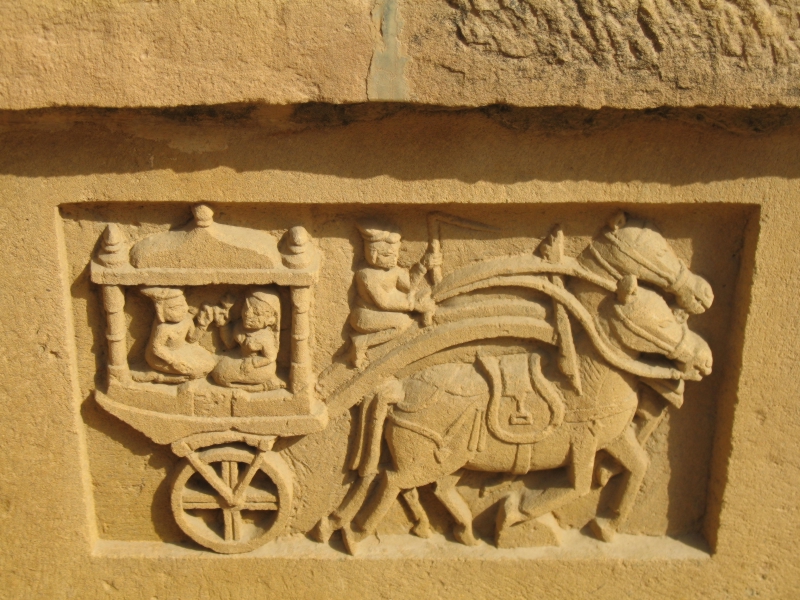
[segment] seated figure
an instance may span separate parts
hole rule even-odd
[[[205,307],[195,317],[191,314],[182,289],[173,287],[145,287],[140,291],[154,302],[156,318],[153,324],[149,341],[145,351],[145,360],[151,368],[160,373],[177,376],[177,380],[198,379],[207,376],[215,367],[217,360],[215,355],[204,348],[198,343],[202,335],[207,329],[214,315]]]
[[[356,369],[364,369],[367,365],[366,352],[369,348],[392,340],[411,326],[414,321],[410,314],[415,311],[423,314],[426,326],[431,323],[435,306],[424,278],[433,258],[426,254],[427,265],[419,263],[408,269],[397,266],[401,243],[401,235],[394,227],[386,225],[359,224],[358,228],[364,241],[364,250],[367,267],[359,269],[355,274],[356,299],[349,321],[354,331],[351,335],[352,345],[351,361]]]
[[[240,387],[255,390],[272,390],[286,387],[285,383],[276,376],[276,360],[279,346],[280,308],[280,301],[277,293],[265,288],[257,288],[250,291],[245,299],[240,321],[228,322],[228,310],[216,311],[215,321],[218,326],[221,338],[226,347],[235,350],[221,358],[211,374],[217,384],[227,387]]]

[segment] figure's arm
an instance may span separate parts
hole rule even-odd
[[[152,354],[163,361],[177,371],[182,372],[190,371],[191,367],[181,358],[180,354],[174,351],[168,344],[172,326],[165,324],[160,324],[155,326],[155,330],[150,341],[150,347]]]
[[[213,308],[207,305],[203,305],[194,319],[192,319],[188,330],[186,340],[190,343],[194,343],[198,341],[207,330],[210,324],[214,319]]]
[[[423,281],[428,269],[421,263],[417,263],[410,268],[409,274],[410,286],[410,290],[416,290]]]
[[[412,291],[412,282],[408,270],[400,267],[396,267],[392,270],[397,274],[396,284],[396,288],[403,293],[407,293]]]
[[[356,274],[357,289],[360,295],[364,298],[373,302],[380,310],[391,311],[409,311],[414,309],[414,300],[413,295],[402,293],[395,285],[394,289],[387,291],[377,281],[370,281],[369,275],[363,271]]]
[[[259,355],[253,358],[255,366],[265,366],[273,363],[276,361],[278,353],[278,345],[277,340],[278,334],[276,331],[266,330],[260,337],[259,341],[261,341],[262,345]]]
[[[237,345],[237,341],[235,339],[234,327],[234,323],[228,323],[218,328],[220,335],[221,340],[227,349],[231,349]]]

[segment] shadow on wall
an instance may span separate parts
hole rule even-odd
[[[504,184],[533,181],[655,182],[676,185],[763,176],[800,177],[798,156],[800,109],[666,109],[651,111],[591,110],[572,108],[525,109],[502,106],[458,110],[385,103],[342,106],[313,104],[287,107],[236,105],[166,109],[51,109],[0,113],[0,173],[28,177],[148,172],[158,170],[188,173],[226,167],[236,172],[287,171],[360,179],[388,176],[403,181],[449,179],[470,183],[482,181]]]

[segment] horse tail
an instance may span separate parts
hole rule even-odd
[[[362,477],[376,473],[380,457],[380,450],[384,427],[390,405],[394,405],[403,400],[405,394],[402,384],[397,378],[390,377],[381,384],[372,395],[362,401],[354,452],[350,462],[350,470],[358,470]]]
[[[353,445],[350,460],[348,464],[350,470],[359,470],[364,452],[364,446],[366,434],[366,429],[367,417],[375,400],[376,394],[372,394],[367,397],[365,397],[359,407],[358,421],[355,442]]]

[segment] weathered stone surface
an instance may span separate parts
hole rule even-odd
[[[355,0],[253,1],[232,6],[210,3],[110,1],[85,5],[48,1],[19,3],[8,0],[1,5],[0,109],[21,109],[63,105],[111,107],[205,105],[247,102],[267,103],[400,101],[451,106],[480,106],[492,104],[637,108],[708,105],[744,107],[774,105],[797,106],[800,101],[800,7],[796,0],[719,0],[683,3],[648,1],[629,2],[454,0]]]
[[[279,104],[313,101],[352,102],[365,99],[366,81],[375,38],[368,2],[362,0],[326,1],[261,1],[232,4],[147,1],[137,2],[106,1],[88,4],[39,0],[22,4],[10,1],[0,4],[0,35],[3,40],[0,64],[0,107],[15,109],[60,105],[123,106],[172,106],[257,101]]]
[[[450,0],[439,2],[400,4],[404,26],[400,36],[409,58],[406,66],[410,99],[425,103],[476,105],[499,103],[526,106],[559,105],[598,107],[648,108],[657,106],[797,104],[800,93],[800,22],[797,17],[800,6],[795,0],[772,2],[762,0],[679,3],[651,1],[619,2],[554,1]]]

